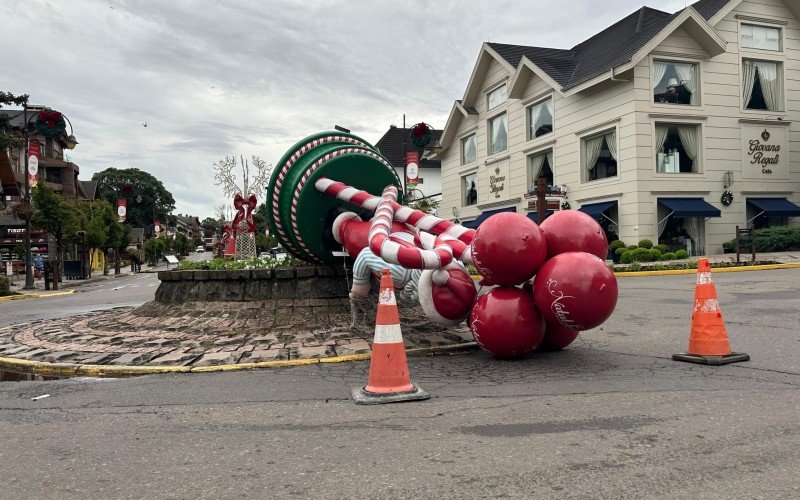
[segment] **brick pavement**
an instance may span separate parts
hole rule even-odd
[[[167,305],[152,301],[138,308],[122,308],[11,327],[0,331],[0,357],[75,364],[165,366],[202,366],[313,358],[326,358],[370,352],[374,326],[374,303],[357,304],[353,315],[349,299],[281,299],[255,302],[188,302],[177,305]],[[406,348],[421,348],[462,344],[473,340],[466,326],[448,329],[431,324],[418,305],[401,307],[401,320]]]

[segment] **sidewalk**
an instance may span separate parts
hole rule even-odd
[[[113,268],[109,269],[109,274],[104,276],[102,270],[93,272],[92,278],[71,280],[64,279],[59,284],[59,290],[53,290],[45,290],[44,280],[40,278],[34,281],[34,289],[30,290],[23,289],[25,282],[24,276],[17,276],[15,281],[12,282],[11,287],[12,291],[24,295],[30,295],[40,297],[62,295],[66,292],[73,293],[78,287],[93,283],[112,280],[116,278],[126,277],[132,274],[129,267],[125,268],[121,268],[121,273],[115,276]]]
[[[677,260],[635,263],[642,269],[646,269],[652,266],[676,264],[681,264],[690,261],[695,261],[700,258],[707,258],[712,265],[716,263],[736,263],[736,253],[727,253],[725,254],[716,254],[704,256],[692,256],[687,259]],[[765,252],[763,253],[756,253],[756,262],[768,262],[780,264],[800,264],[800,252]],[[750,262],[751,254],[741,254],[740,262],[745,265]],[[634,264],[614,264],[615,268],[619,269],[623,269]],[[611,261],[606,262],[611,264]]]

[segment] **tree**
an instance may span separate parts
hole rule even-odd
[[[206,217],[201,223],[201,227],[206,228],[208,227],[213,228],[215,233],[219,234],[221,227],[219,220],[211,217]]]
[[[113,211],[110,204],[103,200],[88,203],[82,202],[76,205],[76,211],[79,217],[78,223],[80,227],[81,235],[76,242],[84,245],[86,249],[101,249],[106,247],[109,234],[109,227],[104,213],[109,210]],[[90,277],[93,264],[91,258],[94,254],[90,254],[90,260],[88,264],[88,271]]]
[[[31,223],[31,227],[41,229],[53,235],[56,241],[56,255],[52,262],[54,283],[53,289],[58,290],[58,278],[60,274],[60,265],[62,254],[62,242],[67,238],[75,234],[80,229],[78,210],[73,203],[66,201],[43,183],[36,186],[32,192],[32,198],[35,210]]]
[[[0,154],[7,154],[6,151],[12,148],[21,146],[23,141],[23,136],[19,130],[15,130],[10,124],[10,117],[4,113],[0,113]],[[22,95],[16,96],[8,92],[0,91],[0,109],[9,105],[22,106],[28,102],[29,95]]]
[[[118,198],[125,198],[127,202],[127,212],[126,221],[134,227],[151,227],[156,219],[164,223],[169,223],[170,214],[175,208],[175,201],[172,195],[159,180],[150,174],[136,168],[120,169],[108,168],[93,175],[92,180],[97,182],[101,198],[116,206]]]
[[[257,197],[262,196],[269,181],[273,167],[254,154],[249,161],[240,156],[238,164],[242,173],[242,178],[240,182],[235,172],[237,165],[237,160],[234,156],[224,158],[213,164],[215,184],[221,188],[225,196],[229,198],[239,193],[245,198],[254,193]],[[255,169],[251,178],[250,161]]]
[[[183,234],[177,234],[174,239],[172,243],[172,248],[175,253],[180,256],[187,254],[189,247],[190,242],[188,238]]]

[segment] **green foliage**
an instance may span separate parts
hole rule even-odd
[[[657,260],[661,257],[661,253],[657,249],[639,248],[632,250],[625,250],[621,255],[620,262],[627,264],[635,262],[652,262]]]
[[[649,249],[653,247],[653,244],[651,240],[647,239],[643,239],[639,241],[638,246],[641,248]]]
[[[650,248],[649,250],[648,248],[649,260],[651,262],[660,260],[662,255],[661,251],[659,249],[655,248]]]
[[[31,226],[53,234],[59,247],[64,238],[72,237],[80,228],[80,213],[74,201],[67,201],[44,184],[39,184],[32,190],[31,194],[35,210],[34,216],[31,220]]]
[[[11,295],[10,281],[7,276],[0,275],[0,296],[6,296]]]
[[[668,248],[666,244],[660,244],[656,246],[653,248],[657,248],[662,254],[667,253],[667,250]]]
[[[251,269],[271,269],[277,267],[289,267],[306,266],[307,264],[299,260],[292,257],[287,257],[283,259],[279,259],[267,258],[263,259],[255,258],[243,260],[219,259],[200,261],[191,261],[185,260],[180,263],[180,269],[185,270],[228,270]]]
[[[477,269],[471,264],[467,264],[466,268],[468,273],[469,274],[475,276],[473,275],[478,275]]]
[[[726,253],[730,253],[735,252],[735,240],[731,240],[729,241],[723,242],[722,247],[723,245],[723,252]]]
[[[13,147],[20,147],[24,141],[24,129],[15,129],[10,126],[10,117],[4,113],[0,113],[0,154],[6,154],[7,150]],[[0,110],[5,106],[13,105],[20,107],[27,103],[29,96],[25,95],[16,96],[8,92],[0,91]],[[34,115],[29,112],[29,117]]]
[[[668,261],[669,260],[675,260],[675,254],[671,252],[667,252],[662,255],[660,260]]]
[[[263,232],[257,232],[255,235],[255,241],[258,252],[266,251],[276,246],[278,241],[273,237]]]
[[[675,259],[685,259],[689,257],[689,255],[687,251],[683,249],[680,249],[675,252]]]
[[[755,230],[754,235],[756,252],[800,251],[800,227],[786,226],[776,226]],[[731,252],[735,252],[735,240],[731,240],[723,243],[723,249],[726,253]],[[749,251],[750,242],[748,237],[743,237],[740,241],[745,251]]]
[[[93,175],[92,180],[98,183],[101,198],[116,206],[117,198],[127,198],[127,216],[126,221],[134,227],[149,227],[156,219],[168,224],[174,217],[169,215],[175,207],[175,201],[172,195],[159,180],[150,174],[135,168],[121,169],[109,168]],[[130,191],[125,193],[124,186],[130,184]],[[137,196],[141,196],[142,202],[136,201]]]
[[[624,252],[629,251],[629,249],[625,247],[619,247],[614,250],[615,255],[621,256]]]
[[[625,243],[620,240],[614,240],[616,241],[612,241],[609,245],[609,249],[615,252],[617,249],[626,247]]]
[[[179,255],[186,255],[190,249],[190,242],[188,238],[183,234],[177,234],[172,241],[172,251]]]
[[[222,226],[218,220],[211,217],[207,217],[201,221],[201,227],[210,227],[214,228],[215,232],[217,234]],[[267,208],[263,204],[258,207],[256,212],[258,215],[258,209],[259,211],[263,205],[265,214]]]
[[[629,250],[637,250],[635,249],[640,248],[636,245],[630,245],[626,248]]]
[[[143,246],[147,260],[153,265],[157,264],[163,256],[167,248],[167,242],[166,238],[157,237],[146,240]]]

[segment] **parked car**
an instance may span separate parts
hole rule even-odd
[[[195,251],[198,253],[203,253],[205,250],[204,246],[200,245],[196,247]]]

